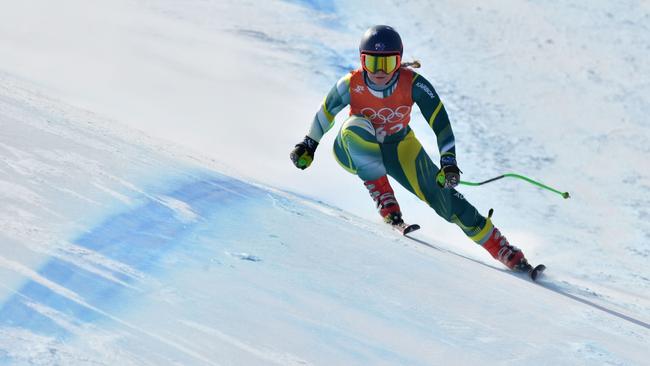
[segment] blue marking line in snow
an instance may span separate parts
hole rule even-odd
[[[336,11],[335,2],[331,0],[294,0],[290,2],[301,4],[308,8],[318,11],[326,13],[333,13]]]
[[[316,22],[331,29],[340,30],[346,26],[341,22],[341,18],[338,14],[338,10],[336,6],[336,1],[322,0],[285,0],[286,2],[300,5],[305,8],[310,9],[321,14],[310,21]]]
[[[195,214],[196,219],[188,221],[155,196],[142,197],[144,203],[135,209],[112,216],[96,227],[73,241],[77,245],[91,250],[141,273],[154,273],[166,270],[159,262],[162,256],[182,248],[188,235],[205,224],[218,230],[219,220],[209,220],[216,214],[249,198],[267,194],[261,189],[231,178],[211,173],[186,183],[164,196],[181,202]],[[74,327],[106,317],[93,308],[109,314],[116,310],[127,308],[130,300],[138,297],[137,279],[115,268],[95,265],[96,269],[116,277],[116,281],[91,272],[61,258],[52,258],[36,271],[41,280],[29,280],[0,307],[0,326],[24,328],[36,333],[64,340],[73,336]],[[251,256],[243,259],[255,261],[260,258]]]

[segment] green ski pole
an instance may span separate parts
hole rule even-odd
[[[508,173],[480,182],[476,182],[460,181],[460,184],[470,186],[478,186],[492,182],[507,177],[517,178],[528,182],[536,186],[550,191],[556,193],[560,195],[565,199],[571,198],[568,192],[562,192],[537,181],[536,181],[525,176],[513,173]]]

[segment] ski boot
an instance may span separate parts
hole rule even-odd
[[[533,269],[524,256],[523,252],[518,248],[510,244],[506,238],[500,232],[495,226],[487,242],[483,246],[493,257],[502,263],[511,270],[525,272],[531,272]]]
[[[390,184],[386,175],[385,175],[377,179],[364,182],[364,184],[369,191],[370,195],[374,201],[380,214],[386,223],[393,225],[398,225],[403,223],[401,210],[397,201],[394,195],[394,192]]]

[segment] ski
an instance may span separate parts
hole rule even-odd
[[[530,270],[528,273],[530,277],[533,281],[536,281],[539,275],[542,274],[546,267],[544,264],[540,264],[533,268],[532,269],[532,265]]]
[[[417,230],[421,227],[417,224],[406,224],[406,223],[402,221],[402,222],[395,224],[390,225],[394,228],[394,229],[398,231],[403,235],[405,235],[412,232]]]

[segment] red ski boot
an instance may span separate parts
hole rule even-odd
[[[522,251],[518,248],[512,245],[510,245],[506,238],[500,232],[495,226],[488,240],[483,246],[493,257],[501,262],[510,269],[520,271],[529,271],[532,269],[530,264],[527,261]]]
[[[388,180],[386,175],[385,175],[377,179],[363,182],[376,204],[380,214],[386,223],[396,225],[403,222],[399,205],[394,195],[394,192]]]

